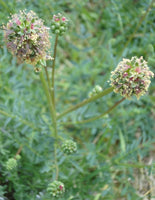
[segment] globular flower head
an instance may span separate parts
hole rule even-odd
[[[6,163],[6,169],[9,171],[14,170],[17,166],[17,160],[13,158],[12,158],[8,159],[8,161]]]
[[[32,11],[28,12],[24,11],[21,11],[17,14],[12,15],[9,21],[5,27],[4,28],[4,35],[6,44],[9,51],[15,56],[17,56],[18,61],[21,63],[25,62],[30,64],[35,65],[41,60],[46,60],[47,56],[47,51],[48,51],[50,47],[49,34],[48,28],[44,25],[42,20],[38,18],[36,14]]]
[[[61,36],[62,35],[67,31],[69,24],[69,20],[64,16],[60,13],[56,14],[58,15],[53,15],[53,18],[51,24],[51,29],[53,33]]]
[[[62,144],[62,150],[64,153],[68,155],[71,154],[75,153],[77,151],[77,147],[76,142],[75,142],[71,140],[67,140],[63,142],[65,143]]]
[[[16,160],[20,160],[21,158],[21,156],[19,154],[15,156]]]
[[[55,181],[49,184],[47,190],[52,197],[57,197],[57,198],[62,196],[65,191],[65,188],[63,183],[59,181],[56,181],[55,179]]]
[[[98,85],[96,85],[90,93],[89,91],[88,97],[91,97],[96,95],[103,91],[102,87]]]
[[[128,100],[131,96],[135,95],[137,98],[138,99],[147,92],[151,82],[150,78],[154,76],[154,73],[150,71],[148,65],[147,67],[147,63],[143,58],[143,57],[138,58],[135,56],[136,57],[132,57],[131,60],[127,59],[123,59],[118,65],[115,70],[111,72],[111,76],[110,81],[111,79],[111,85],[114,89],[114,92],[119,93],[126,98],[128,98]]]

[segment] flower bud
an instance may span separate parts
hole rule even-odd
[[[6,163],[6,168],[9,172],[10,171],[16,168],[17,166],[17,160],[13,158],[12,158],[8,159],[8,161]]]
[[[55,179],[55,181],[49,184],[47,190],[52,197],[58,197],[56,198],[63,196],[61,195],[65,192],[65,188],[63,183],[59,181],[56,181]]]
[[[77,150],[77,146],[75,142],[71,140],[66,140],[62,145],[62,149],[65,154],[69,155],[75,153]]]
[[[56,34],[59,34],[60,32],[59,28],[58,30],[57,28],[55,31]]]
[[[65,33],[68,28],[69,23],[68,25],[69,20],[60,13],[56,14],[58,15],[54,15],[51,23],[51,28],[53,33],[61,36],[62,35]]]
[[[41,71],[41,67],[35,67],[34,69],[34,73],[37,75],[39,75],[39,74]]]
[[[17,159],[15,160],[20,160],[21,158],[22,157],[18,154],[18,156],[17,154],[15,158]]]
[[[128,98],[128,100],[131,96],[135,95],[137,98],[138,99],[147,92],[151,82],[150,78],[154,76],[154,73],[150,71],[148,65],[147,67],[147,63],[143,58],[143,57],[138,58],[136,57],[132,57],[131,60],[127,59],[123,59],[118,65],[115,70],[111,72],[111,76],[110,81],[111,79],[111,85],[114,89],[115,94],[116,93],[119,93],[126,98]]]
[[[96,85],[94,89],[95,89],[96,94],[97,94],[103,91],[102,87],[98,85]]]
[[[98,94],[103,91],[102,87],[98,85],[96,85],[91,92],[89,92],[88,96],[89,98]]]

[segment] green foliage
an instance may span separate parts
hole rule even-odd
[[[70,19],[72,27],[64,37],[59,38],[59,43],[56,62],[56,112],[61,113],[69,107],[86,98],[89,92],[98,84],[104,89],[108,86],[109,74],[123,57],[142,56],[148,61],[149,67],[153,69],[155,61],[154,51],[155,47],[154,34],[155,27],[154,21],[154,10],[150,9],[144,19],[143,17],[152,0],[128,0],[124,1],[116,0],[104,1],[100,0],[84,1],[60,0],[56,1],[48,0],[21,1],[17,0],[0,0],[0,24],[7,22],[9,13],[15,13],[26,8],[35,11],[39,17],[44,19],[46,25],[50,26],[53,14],[63,11]],[[144,175],[141,171],[147,171],[148,175],[153,174],[154,161],[149,165],[155,142],[153,126],[154,122],[154,95],[155,85],[154,81],[149,89],[149,94],[138,101],[134,99],[125,101],[111,113],[99,120],[84,124],[66,124],[70,120],[74,122],[84,120],[90,117],[100,115],[116,102],[121,96],[112,93],[69,114],[60,119],[58,129],[59,137],[71,138],[77,142],[78,150],[76,154],[65,156],[61,150],[61,144],[57,150],[60,173],[60,179],[65,185],[65,196],[61,199],[70,200],[125,200],[137,200],[144,199],[145,190],[139,194],[139,189],[136,180],[139,174]],[[51,136],[52,127],[47,102],[38,75],[34,74],[32,65],[20,64],[7,51],[2,38],[0,44],[0,158],[0,198],[8,200],[51,200],[46,188],[56,178],[53,154],[54,150],[54,140]],[[9,158],[13,158],[20,146],[24,146],[21,152],[22,159],[19,161],[17,169],[10,172],[5,169],[5,164]],[[54,35],[51,40],[54,47]],[[51,65],[49,60],[47,66]]]

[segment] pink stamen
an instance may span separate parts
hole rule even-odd
[[[128,73],[126,72],[123,74],[123,78],[124,77],[128,76]]]
[[[54,18],[55,21],[60,21],[60,19],[58,18]]]
[[[141,71],[141,70],[138,66],[135,70],[135,72],[140,73]]]
[[[126,70],[130,68],[132,67],[128,65],[126,65],[126,66]]]
[[[59,187],[61,191],[63,190],[63,186],[61,184]]]
[[[66,21],[66,18],[64,17],[62,17],[62,21]]]
[[[20,25],[21,23],[19,19],[17,19],[16,22],[17,25]]]
[[[34,24],[31,24],[31,29],[34,29]]]

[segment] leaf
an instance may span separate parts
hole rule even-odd
[[[126,146],[124,137],[122,133],[121,129],[119,129],[119,134],[120,142],[122,153],[125,153],[126,151]]]

